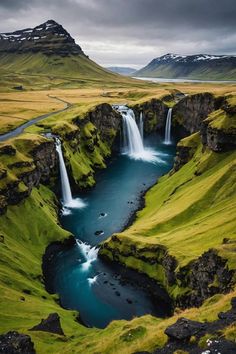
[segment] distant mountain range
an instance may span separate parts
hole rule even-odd
[[[120,80],[121,77],[103,68],[88,58],[80,47],[66,30],[62,26],[53,20],[48,21],[34,28],[28,28],[9,33],[0,33],[0,71],[5,74],[13,72],[18,74],[41,75],[50,75],[50,79],[54,76],[63,77],[98,80]]]
[[[208,80],[236,80],[236,56],[220,55],[209,55],[205,54],[191,55],[190,56],[184,55],[170,54],[170,53],[154,59],[145,67],[135,72],[134,76],[146,77],[171,78],[169,79],[180,78]]]
[[[127,76],[129,76],[135,73],[136,71],[136,69],[128,67],[111,66],[110,67],[106,67],[106,69],[112,71],[112,72]]]

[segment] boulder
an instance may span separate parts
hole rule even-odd
[[[204,332],[206,326],[202,323],[184,318],[179,318],[176,323],[166,328],[165,333],[171,340],[184,340],[188,341],[191,337],[191,336]]]
[[[15,331],[11,331],[5,334],[1,335],[0,336],[0,353],[5,354],[35,354],[36,352],[34,348],[34,344],[31,340],[30,336],[19,333]]]
[[[62,335],[64,335],[60,322],[60,318],[58,314],[56,313],[52,313],[46,318],[48,319],[42,319],[40,323],[29,330],[34,331],[43,331],[57,334]]]

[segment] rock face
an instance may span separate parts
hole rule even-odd
[[[207,120],[203,121],[201,127],[201,133],[202,141],[203,145],[207,145],[210,149],[216,152],[221,152],[228,151],[236,148],[236,128],[231,127],[231,128],[226,130],[221,128],[221,129],[214,127],[211,126],[211,122],[207,119]],[[233,120],[236,121],[236,113],[235,115],[229,118],[228,119],[232,120],[232,124],[233,124]],[[223,111],[221,115],[224,115]]]
[[[0,336],[0,353],[5,354],[36,354],[36,350],[35,352],[33,341],[32,343],[30,336],[22,334],[19,333],[15,331],[12,331],[5,334],[1,335]]]
[[[215,110],[217,106],[217,102],[214,97],[211,93],[199,93],[199,94],[188,96],[184,98],[176,104],[173,108],[173,114],[172,112],[173,120],[173,124],[183,126],[187,132],[191,134],[196,132],[200,130],[202,122],[209,114]]]
[[[64,333],[61,326],[60,319],[59,315],[56,313],[50,313],[47,319],[42,319],[40,323],[29,330],[34,331],[43,331],[57,334],[62,335],[64,335]]]
[[[177,275],[178,279],[181,280],[182,285],[187,287],[192,290],[187,294],[182,296],[177,299],[177,304],[184,308],[194,306],[200,306],[204,300],[218,293],[226,293],[230,291],[233,285],[235,272],[234,270],[229,270],[227,266],[227,261],[218,256],[217,252],[214,250],[210,250],[205,253],[195,261],[180,270],[180,271]]]
[[[165,124],[168,110],[168,106],[164,104],[161,100],[157,99],[153,99],[151,100],[143,103],[139,105],[134,105],[136,106],[132,107],[135,113],[136,118],[139,117],[141,111],[143,113],[144,129],[145,133],[150,133],[154,131],[159,130],[165,127]]]
[[[26,197],[30,195],[33,187],[37,187],[41,183],[47,183],[51,177],[57,173],[57,165],[58,159],[57,154],[55,149],[55,145],[53,141],[45,141],[33,148],[29,153],[32,159],[28,161],[20,161],[16,163],[10,164],[7,166],[10,172],[11,169],[17,170],[17,180],[13,180],[9,179],[0,190],[1,197],[0,200],[0,214],[5,212],[7,205],[12,205],[17,204]],[[15,150],[14,148],[8,149],[4,146],[0,150],[0,155],[9,154],[9,151],[13,152]],[[7,173],[3,177],[7,177]]]
[[[114,147],[113,144],[114,140],[121,128],[121,124],[122,120],[121,116],[119,113],[112,109],[112,106],[106,103],[105,103],[98,105],[91,111],[87,114],[87,119],[93,123],[96,127],[102,139],[103,140],[108,142],[111,143],[111,146]]]
[[[39,52],[48,55],[57,54],[61,56],[67,56],[71,54],[77,54],[84,55],[84,54],[80,46],[76,44],[74,40],[66,30],[59,24],[52,20],[50,20],[32,29],[30,28],[25,29],[16,31],[11,33],[0,33],[0,52],[9,53],[28,53],[30,52],[35,53]]]

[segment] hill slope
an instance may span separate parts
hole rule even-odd
[[[135,73],[135,76],[148,77],[171,78],[185,78],[192,79],[215,80],[236,80],[236,56],[226,56],[204,55],[200,54],[198,55],[184,56],[173,54],[166,54],[166,55],[153,59],[149,64]]]
[[[123,80],[119,76],[106,70],[88,58],[84,53],[81,48],[64,28],[54,20],[50,20],[32,29],[28,28],[10,33],[4,33],[0,34],[0,67],[3,75],[10,73],[21,75],[50,75],[62,77],[66,77],[87,79],[91,78],[95,79],[112,80]]]

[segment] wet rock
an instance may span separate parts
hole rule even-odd
[[[97,236],[99,236],[103,234],[104,233],[103,230],[97,230],[94,234]]]
[[[179,318],[176,323],[166,328],[165,333],[171,340],[189,340],[192,336],[200,333],[200,332],[204,331],[206,326],[203,324],[199,322],[190,320],[185,318]]]
[[[64,335],[60,322],[60,318],[58,314],[56,313],[50,313],[47,319],[42,319],[40,323],[29,330],[34,331],[43,331],[57,334],[62,335]]]
[[[30,336],[19,333],[15,331],[11,331],[7,333],[6,334],[0,335],[0,353],[5,354],[34,354],[36,353],[33,342],[31,340]]]

